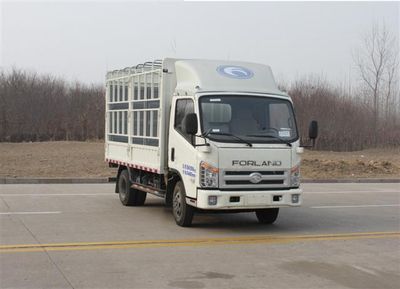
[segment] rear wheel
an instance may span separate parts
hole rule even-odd
[[[131,188],[131,183],[129,179],[129,175],[127,170],[123,170],[120,174],[120,175],[118,179],[118,183],[119,197],[122,204],[126,206],[140,206],[144,204],[146,197],[147,193]]]
[[[174,188],[172,201],[173,213],[177,225],[184,227],[190,227],[193,219],[194,212],[194,208],[191,206],[186,204],[186,195],[184,186],[182,182],[183,181],[178,181],[175,186]]]
[[[269,209],[263,209],[257,210],[255,211],[258,221],[263,224],[270,224],[274,223],[278,216],[279,210],[279,208],[271,208]]]

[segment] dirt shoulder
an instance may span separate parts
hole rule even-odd
[[[43,142],[41,143],[0,143],[0,178],[27,177],[62,177],[66,178],[109,177],[115,176],[115,169],[110,169],[104,161],[104,143],[100,142]],[[305,151],[301,170],[303,178],[322,179],[347,178],[400,178],[400,148],[393,149],[378,149],[350,152]]]
[[[400,148],[394,148],[392,149],[374,149],[351,152],[340,152],[312,151],[306,150],[303,156],[301,171],[304,178],[319,179],[346,178],[400,178]]]
[[[104,159],[104,143],[100,142],[67,142],[61,141],[59,142],[16,143],[0,143],[0,177],[80,177],[84,178],[89,177],[108,177],[114,175],[114,171],[108,167]]]

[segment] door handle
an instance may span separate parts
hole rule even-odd
[[[171,161],[173,162],[175,159],[175,149],[173,148],[171,148]]]

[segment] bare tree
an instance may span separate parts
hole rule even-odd
[[[391,100],[397,92],[393,89],[397,83],[398,73],[398,48],[396,45],[396,39],[385,25],[374,24],[372,28],[368,34],[364,36],[362,43],[354,55],[354,60],[359,72],[359,74],[369,96],[372,100],[373,114],[373,126],[374,144],[377,145],[377,136],[379,128],[380,110],[384,106],[386,120],[388,117],[389,111],[389,107]]]
[[[8,72],[0,72],[0,141],[9,141],[13,142],[28,141],[67,140],[77,140],[98,139],[103,137],[104,125],[104,89],[102,85],[93,85],[89,86],[81,83],[72,84],[49,75],[40,75],[33,72],[28,72],[14,68]]]
[[[393,49],[395,53],[391,56],[391,60],[388,64],[385,70],[386,76],[386,81],[385,104],[385,118],[389,120],[390,114],[390,105],[392,101],[393,107],[395,107],[397,101],[399,101],[399,86],[398,88],[399,82],[399,53],[398,48]]]

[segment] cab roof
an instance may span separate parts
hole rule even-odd
[[[180,94],[189,94],[193,95],[200,92],[248,92],[271,94],[283,96],[288,96],[287,94],[279,90],[275,81],[270,67],[266,65],[247,62],[232,61],[206,60],[189,59],[185,60],[175,60],[176,82],[176,92]]]

